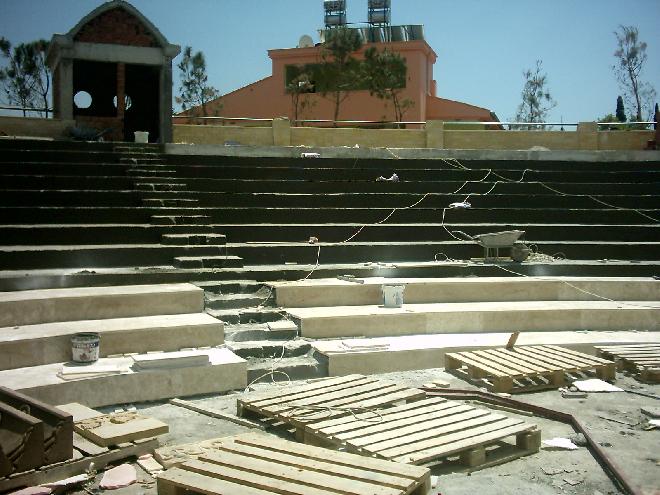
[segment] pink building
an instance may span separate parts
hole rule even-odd
[[[407,98],[414,102],[404,115],[404,120],[410,122],[425,122],[431,120],[456,121],[493,121],[498,119],[490,110],[465,103],[437,97],[433,69],[438,56],[423,38],[417,40],[365,43],[355,57],[360,58],[366,49],[374,46],[380,51],[387,49],[404,57],[407,65],[407,77],[406,86],[401,95],[401,100]],[[272,75],[229,93],[207,104],[207,116],[264,118],[287,117],[293,120],[296,114],[292,95],[286,91],[287,79],[287,67],[319,63],[321,59],[321,45],[304,47],[269,50],[268,54],[272,62]],[[365,90],[350,91],[347,99],[341,105],[339,120],[391,121],[396,119],[391,103],[372,96]],[[334,114],[334,102],[317,93],[308,93],[300,97],[307,99],[308,105],[297,113],[299,119],[332,119]],[[194,115],[202,115],[198,109]]]

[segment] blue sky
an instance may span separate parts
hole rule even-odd
[[[638,26],[642,40],[648,43],[648,60],[643,77],[660,92],[660,0],[392,0],[392,24],[424,24],[427,41],[438,55],[435,70],[439,96],[466,102],[492,109],[501,120],[512,119],[520,100],[524,69],[533,67],[540,58],[548,75],[548,86],[558,105],[550,114],[548,120],[570,122],[593,120],[615,110],[616,98],[620,91],[612,71],[616,42],[613,33],[620,24]],[[323,26],[322,0],[132,0],[132,4],[150,19],[171,42],[203,51],[206,57],[210,82],[224,94],[270,74],[270,62],[266,53],[269,48],[293,48],[302,34],[309,34],[318,42],[318,29]],[[0,35],[16,43],[66,32],[91,10],[101,4],[102,0],[0,0]],[[357,23],[367,20],[367,0],[347,0],[349,22]]]

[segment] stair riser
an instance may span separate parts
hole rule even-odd
[[[107,267],[113,267],[167,265],[172,266],[175,256],[193,256],[218,255],[218,247],[196,246],[171,247],[154,245],[156,246],[150,247],[100,248],[51,250],[33,251],[27,251],[17,250],[0,252],[0,269],[7,270],[58,268],[85,268],[89,269]]]
[[[328,318],[306,318],[301,321],[301,336],[311,338],[324,338],[358,336],[365,335],[371,337],[421,334],[509,332],[513,329],[517,331],[570,331],[574,330],[615,331],[632,329],[645,330],[657,330],[660,310],[648,309],[628,309],[624,307],[616,310],[571,310],[565,309],[561,311],[516,311],[482,312],[477,310],[470,312],[432,314],[420,313],[411,313],[382,316],[364,316]]]
[[[243,260],[239,259],[233,259],[230,257],[226,259],[206,259],[184,260],[174,259],[173,262],[174,266],[178,268],[188,269],[207,268],[239,268],[243,267]],[[217,251],[214,254],[215,257],[217,255]]]
[[[286,358],[304,356],[311,350],[311,345],[301,346],[290,348],[284,347],[284,353],[283,350],[283,346],[279,346],[265,343],[262,346],[249,348],[234,348],[230,345],[232,352],[245,359],[252,358]]]
[[[100,357],[106,357],[111,355],[129,353],[145,353],[151,351],[177,351],[183,348],[213,346],[221,345],[224,341],[222,323],[217,324],[155,328],[116,332],[100,332],[101,343],[99,347]],[[20,341],[8,343],[0,343],[0,352],[8,358],[0,364],[0,369],[13,369],[38,365],[70,361],[72,352],[71,335],[64,335],[55,337],[47,337],[26,341]],[[98,332],[98,327],[90,329]]]
[[[483,249],[474,243],[458,243],[452,244],[378,245],[352,245],[348,244],[327,246],[322,246],[319,260],[321,264],[334,263],[399,262],[403,260],[410,261],[434,261],[435,259],[444,260],[446,256],[453,259],[466,260],[473,258],[483,258],[484,254]],[[660,250],[657,245],[601,245],[559,244],[549,243],[538,245],[539,252],[550,255],[563,253],[563,257],[573,260],[660,260]],[[231,246],[231,252],[244,259],[244,264],[276,264],[293,263],[311,265],[316,263],[318,246],[300,244],[300,246]],[[509,254],[506,249],[502,249],[499,254],[504,257]],[[514,268],[521,265],[515,263]]]
[[[234,309],[258,306],[264,302],[264,298],[252,297],[245,297],[247,298],[237,299],[217,300],[219,299],[206,300],[205,305],[206,309]]]

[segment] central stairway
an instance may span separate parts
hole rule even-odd
[[[276,302],[274,288],[267,282],[330,279],[347,275],[358,278],[389,277],[423,278],[540,276],[545,277],[652,277],[659,274],[660,161],[653,151],[632,162],[604,152],[599,162],[586,159],[529,160],[523,152],[518,159],[403,159],[296,159],[165,154],[159,145],[4,140],[0,140],[0,224],[0,292],[65,288],[192,283],[205,290],[205,312],[223,321],[226,345],[248,360],[249,380],[281,368],[294,377],[326,375],[327,369],[313,358],[313,347],[290,321],[301,322],[300,316],[283,308],[303,308],[300,304]],[[483,259],[483,249],[457,232],[473,235],[515,229],[526,231],[523,240],[534,252],[524,263]],[[375,178],[391,176],[396,171],[400,182],[379,182]],[[470,202],[470,208],[450,208],[451,203]],[[337,337],[363,334],[355,331]]]

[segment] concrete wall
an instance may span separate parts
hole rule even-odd
[[[654,136],[653,131],[598,131],[596,123],[580,123],[576,131],[516,131],[494,130],[464,130],[446,129],[444,123],[439,121],[428,122],[425,129],[369,129],[345,128],[291,127],[288,119],[274,119],[272,127],[256,127],[181,125],[174,125],[174,142],[194,144],[223,144],[228,141],[250,146],[267,146],[352,147],[385,148],[481,149],[488,150],[525,150],[535,147],[543,147],[552,150],[643,150]]]
[[[0,116],[0,135],[60,138],[66,136],[68,128],[75,126],[75,121],[71,120],[50,119]]]

